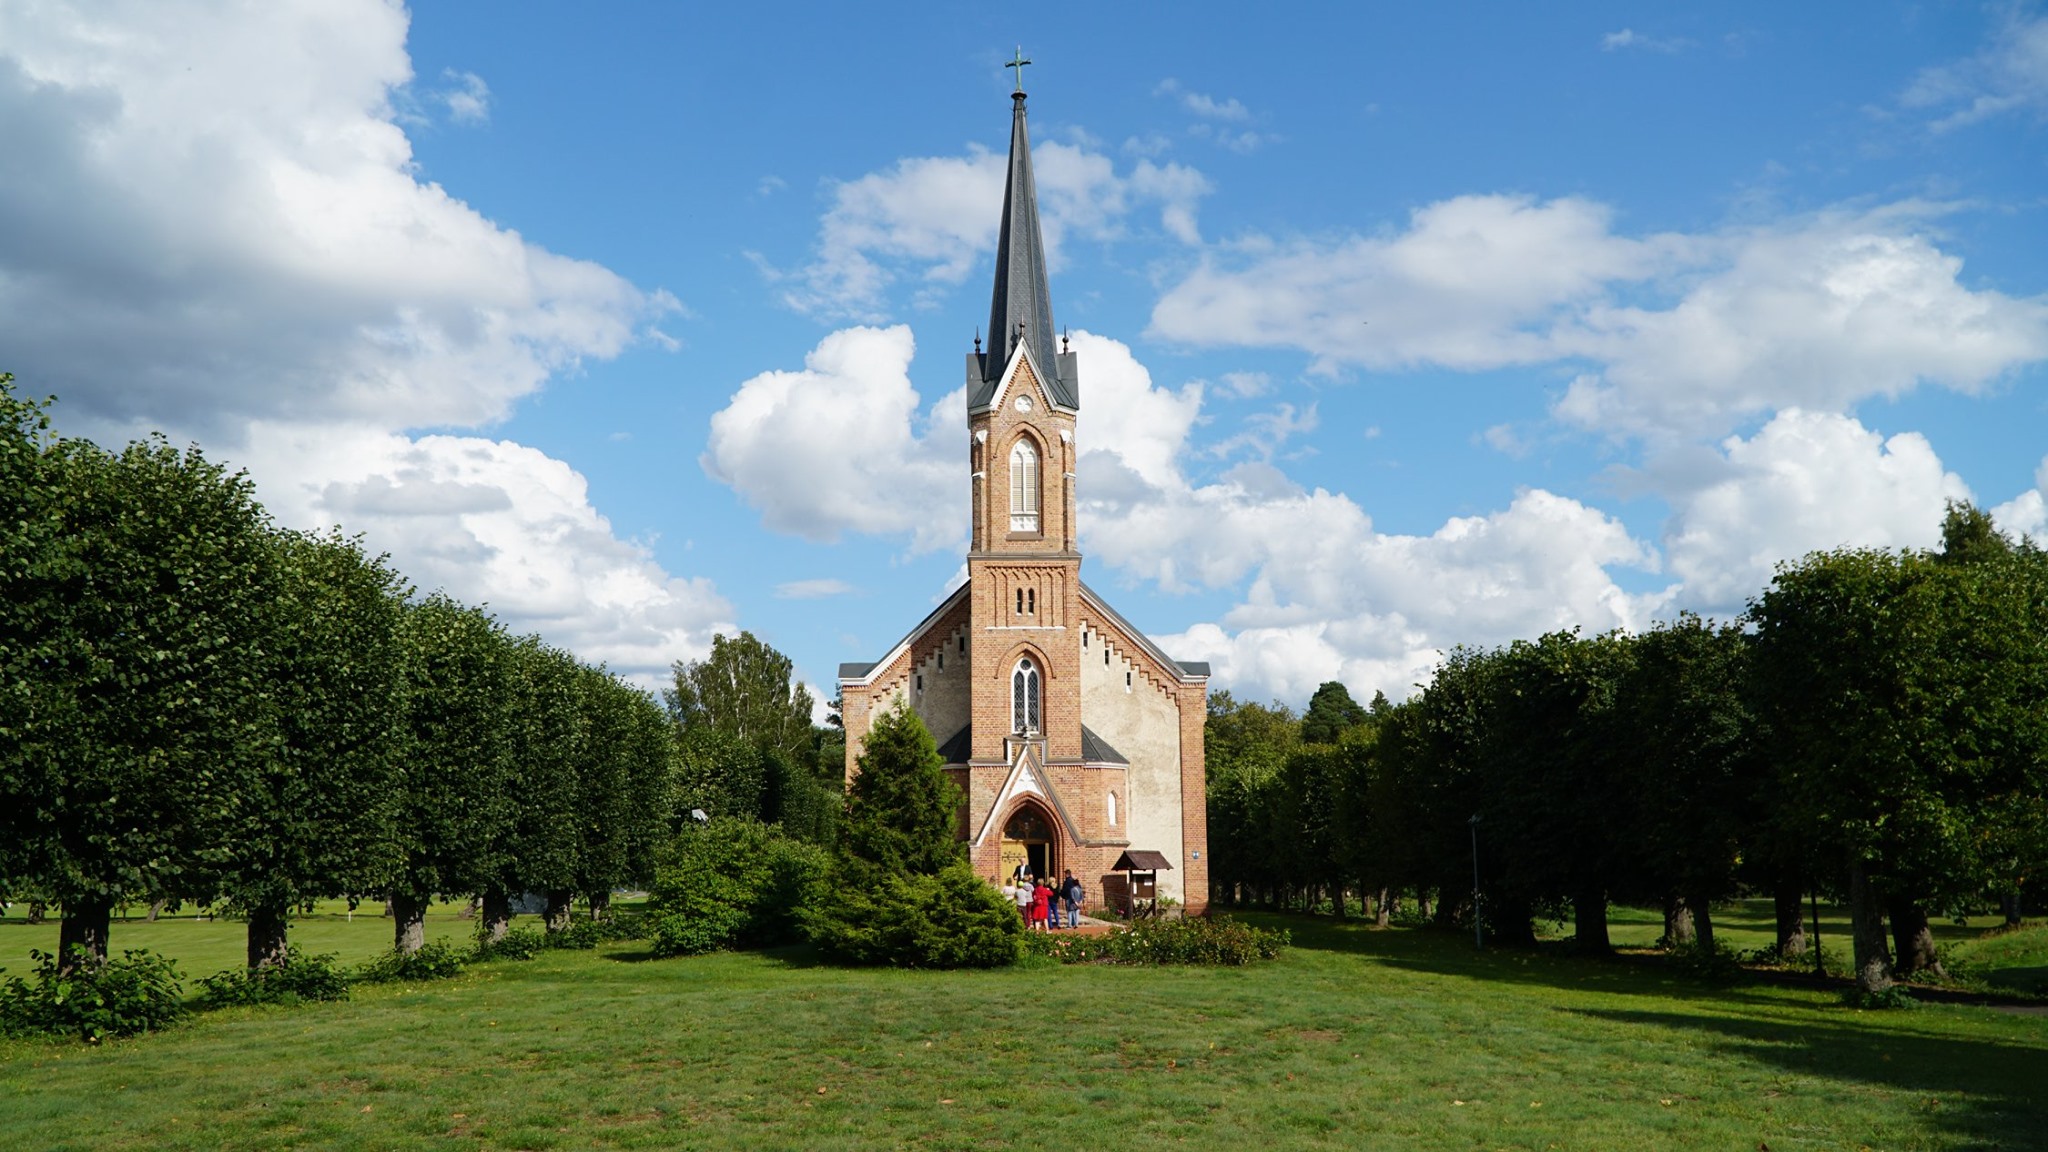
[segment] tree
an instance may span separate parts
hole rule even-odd
[[[1739,625],[1716,627],[1687,612],[1632,639],[1633,654],[1618,684],[1615,733],[1631,766],[1619,798],[1628,803],[1624,820],[1634,841],[1636,866],[1626,884],[1635,894],[1683,912],[1666,926],[1670,943],[1684,942],[1684,923],[1700,946],[1710,952],[1715,947],[1711,903],[1734,895],[1743,843],[1760,822],[1763,782],[1753,734],[1755,724],[1746,699],[1748,642]]]
[[[84,441],[58,441],[42,454],[46,491],[57,517],[56,547],[27,576],[37,620],[28,629],[29,712],[15,721],[29,771],[10,783],[10,807],[27,834],[14,852],[35,887],[64,905],[59,964],[70,966],[78,948],[103,964],[113,906],[131,900],[212,897],[219,883],[220,845],[234,836],[222,817],[233,812],[237,794],[275,757],[276,734],[264,644],[281,579],[268,523],[245,478],[209,462],[195,449],[181,453],[159,438],[111,454]]]
[[[247,917],[249,969],[284,963],[290,910],[321,896],[372,891],[381,888],[397,858],[393,827],[403,779],[397,744],[403,719],[401,618],[404,583],[382,558],[366,556],[358,539],[280,532],[273,539],[283,574],[268,630],[268,684],[278,736],[264,765],[233,795],[233,834],[223,842],[225,891],[231,906]]]
[[[747,631],[736,637],[714,636],[711,654],[705,660],[675,663],[673,685],[663,694],[679,729],[710,728],[747,745],[777,749],[797,763],[815,756],[816,743],[812,720],[814,700],[807,688],[793,681],[793,662]]]
[[[876,718],[867,735],[855,777],[849,787],[841,840],[843,855],[891,874],[935,874],[965,857],[957,831],[962,796],[946,774],[934,740],[916,713],[899,701]]]
[[[30,801],[48,790],[48,763],[36,753],[42,724],[56,702],[50,698],[58,686],[43,670],[54,618],[52,569],[59,557],[61,525],[59,479],[50,453],[46,405],[17,397],[11,374],[0,373],[0,799],[0,895],[30,892],[41,854],[35,850],[45,832],[37,806]]]
[[[1356,703],[1344,685],[1337,681],[1327,681],[1317,689],[1301,719],[1300,738],[1306,744],[1337,744],[1346,732],[1364,724],[1367,719],[1366,709]]]
[[[513,656],[500,626],[486,614],[438,593],[407,606],[403,621],[407,673],[404,793],[396,829],[402,855],[390,887],[397,951],[415,953],[424,942],[424,914],[434,894],[481,893],[502,877],[514,816],[510,802]]]
[[[1229,901],[1274,900],[1283,881],[1272,816],[1276,781],[1299,741],[1299,722],[1290,709],[1278,702],[1268,705],[1237,701],[1228,691],[1216,691],[1209,698],[1205,732],[1206,771],[1213,888]]]
[[[546,894],[548,927],[555,931],[565,927],[580,864],[579,816],[598,806],[602,817],[612,815],[605,803],[613,793],[623,794],[623,779],[592,789],[596,797],[586,795],[582,778],[593,762],[586,752],[587,721],[581,705],[582,670],[571,655],[532,636],[510,641],[504,648],[508,673],[507,784],[502,800],[509,818],[502,850],[492,853],[496,868],[481,890],[484,936],[492,942],[502,938],[510,920],[510,896],[530,891]],[[595,763],[609,766],[617,761],[600,756]]]

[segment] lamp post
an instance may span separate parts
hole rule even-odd
[[[1471,833],[1473,860],[1473,917],[1476,949],[1483,950],[1483,928],[1481,914],[1481,900],[1479,858],[1477,839],[1477,827],[1481,819],[1480,815],[1474,814],[1468,822]]]

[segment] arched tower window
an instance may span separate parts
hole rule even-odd
[[[1013,673],[1013,730],[1022,733],[1035,732],[1040,729],[1041,680],[1039,671],[1031,658],[1027,657],[1019,661]]]
[[[1036,532],[1040,530],[1040,487],[1038,455],[1028,439],[1020,437],[1014,446],[1010,458],[1011,532]]]

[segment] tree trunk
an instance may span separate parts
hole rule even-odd
[[[1612,951],[1608,922],[1606,897],[1604,892],[1583,892],[1574,901],[1575,937],[1577,946],[1582,952],[1607,953]]]
[[[2017,891],[2004,894],[2001,898],[2001,904],[2005,927],[2010,928],[2018,928],[2022,922],[2022,909],[2020,895]]]
[[[587,897],[590,907],[591,917],[593,921],[609,920],[610,916],[611,893],[607,891],[590,893]]]
[[[1523,902],[1501,898],[1488,898],[1483,905],[1485,932],[1488,943],[1502,947],[1535,947],[1534,910]],[[1602,940],[1606,939],[1605,900],[1599,903],[1599,930]]]
[[[147,916],[147,922],[155,923],[161,914],[167,906],[168,902],[159,898],[151,903]]]
[[[1711,957],[1715,949],[1715,933],[1709,899],[1696,895],[1685,899],[1685,906],[1689,914],[1693,931],[1695,946],[1703,953]]]
[[[1781,880],[1774,889],[1774,899],[1777,947],[1780,958],[1786,960],[1805,955],[1809,948],[1808,936],[1802,901],[1801,885],[1796,881]]]
[[[483,895],[481,902],[481,912],[482,920],[480,937],[488,944],[495,944],[501,941],[507,934],[511,917],[509,894],[501,891],[492,891]]]
[[[1376,927],[1387,928],[1390,924],[1391,908],[1393,897],[1391,888],[1384,887],[1379,890],[1376,911]]]
[[[257,908],[250,912],[247,924],[247,967],[252,972],[262,968],[280,967],[285,963],[287,956],[288,909],[280,908]]]
[[[1939,961],[1925,908],[1913,901],[1893,898],[1888,904],[1895,946],[1896,973],[1902,976],[1923,971],[1945,974]]]
[[[1345,920],[1346,912],[1344,890],[1343,885],[1333,884],[1331,888],[1334,918],[1340,921]]]
[[[566,930],[570,926],[572,911],[572,892],[565,889],[548,890],[546,894],[545,924],[547,932],[558,932]]]
[[[28,918],[27,922],[31,925],[39,925],[45,922],[47,911],[47,906],[45,902],[40,900],[30,900],[28,907]]]
[[[1885,932],[1881,900],[1861,861],[1854,861],[1848,868],[1853,960],[1857,989],[1866,994],[1880,993],[1894,985],[1892,963]]]
[[[427,901],[416,897],[395,895],[390,899],[389,904],[394,921],[394,948],[399,954],[410,955],[418,952],[424,944],[424,923]]]
[[[69,974],[77,965],[74,948],[84,948],[87,963],[101,965],[107,962],[112,904],[106,899],[65,901],[63,908],[64,914],[61,924],[58,957],[59,974]]]
[[[1667,948],[1679,948],[1695,943],[1696,933],[1692,907],[1682,898],[1674,894],[1667,895],[1664,901],[1664,924],[1663,945]]]

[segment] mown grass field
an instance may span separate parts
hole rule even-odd
[[[638,944],[482,966],[443,984],[362,988],[348,1004],[210,1013],[167,1033],[91,1048],[45,1042],[0,1043],[0,1148],[1086,1148],[1094,1152],[1161,1147],[1556,1149],[2040,1148],[2048,1145],[2048,1017],[1942,1004],[1886,1014],[1844,1009],[1828,993],[1755,984],[1706,987],[1644,963],[1595,963],[1552,953],[1473,953],[1468,939],[1288,918],[1297,946],[1276,963],[1245,970],[1041,968],[988,973],[853,972],[814,965],[802,950],[652,962]],[[239,959],[240,925],[186,921],[116,925],[115,947],[157,946],[200,975]],[[294,932],[305,943],[355,960],[386,946],[388,923],[372,915],[350,924],[305,923]],[[0,964],[15,971],[33,933],[17,920],[0,925]],[[2046,930],[2007,938],[2023,960]],[[456,936],[468,927],[445,910],[433,928]]]

